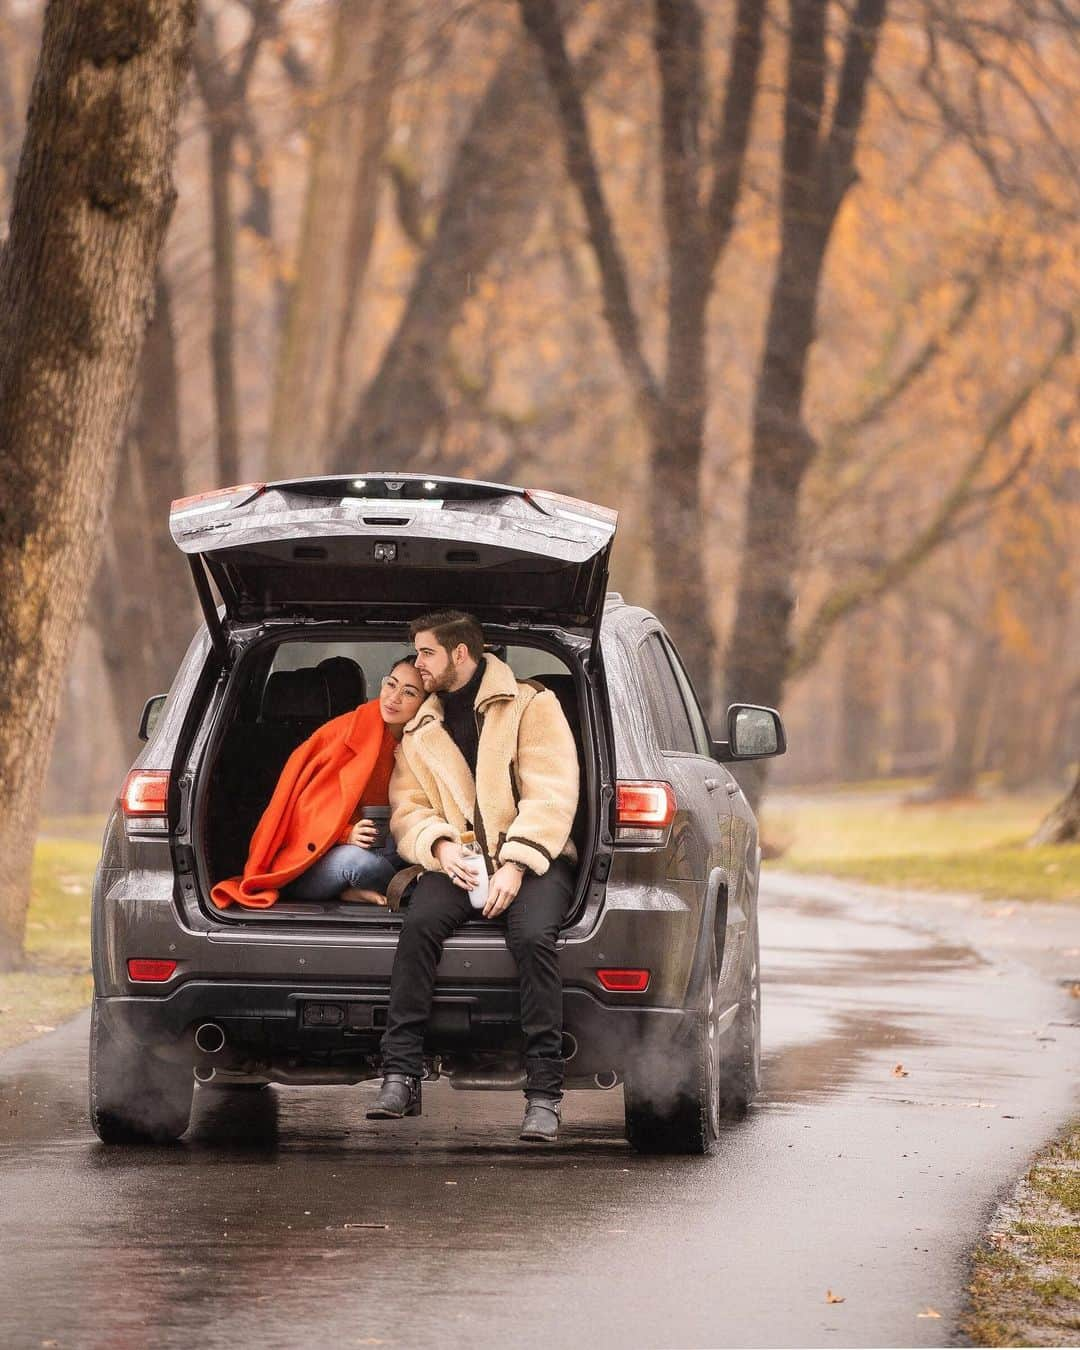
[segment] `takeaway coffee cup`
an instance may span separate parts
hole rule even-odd
[[[376,824],[378,833],[372,846],[374,850],[384,850],[387,846],[389,835],[389,822],[392,809],[388,806],[364,806],[363,811],[363,818]]]

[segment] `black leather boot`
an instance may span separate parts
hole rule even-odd
[[[367,1119],[396,1119],[420,1116],[422,1111],[421,1086],[419,1077],[390,1072],[385,1075],[382,1086],[374,1104],[366,1113]]]
[[[527,1100],[525,1113],[519,1137],[527,1142],[553,1143],[557,1141],[561,1117],[559,1099],[531,1096]]]

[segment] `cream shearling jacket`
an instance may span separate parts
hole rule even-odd
[[[436,693],[429,696],[404,729],[390,783],[391,831],[400,855],[428,870],[442,870],[431,848],[445,837],[460,843],[461,832],[472,829],[492,865],[516,860],[540,876],[560,856],[577,859],[570,836],[578,800],[579,772],[574,736],[554,693],[516,679],[510,666],[488,653],[474,707],[480,727],[475,783],[466,761],[444,726],[442,704]]]

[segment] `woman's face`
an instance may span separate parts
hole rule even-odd
[[[402,662],[394,667],[390,673],[382,679],[380,693],[380,708],[384,722],[390,726],[403,725],[414,716],[425,696],[420,678],[412,664]]]

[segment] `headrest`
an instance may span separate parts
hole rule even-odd
[[[350,711],[366,701],[366,678],[360,666],[350,658],[338,655],[321,660],[315,670],[322,673],[329,694],[330,716],[335,717]]]
[[[322,672],[313,667],[289,671],[277,671],[270,675],[264,688],[260,713],[260,721],[277,721],[303,719],[321,722],[329,720],[331,714],[327,683]]]

